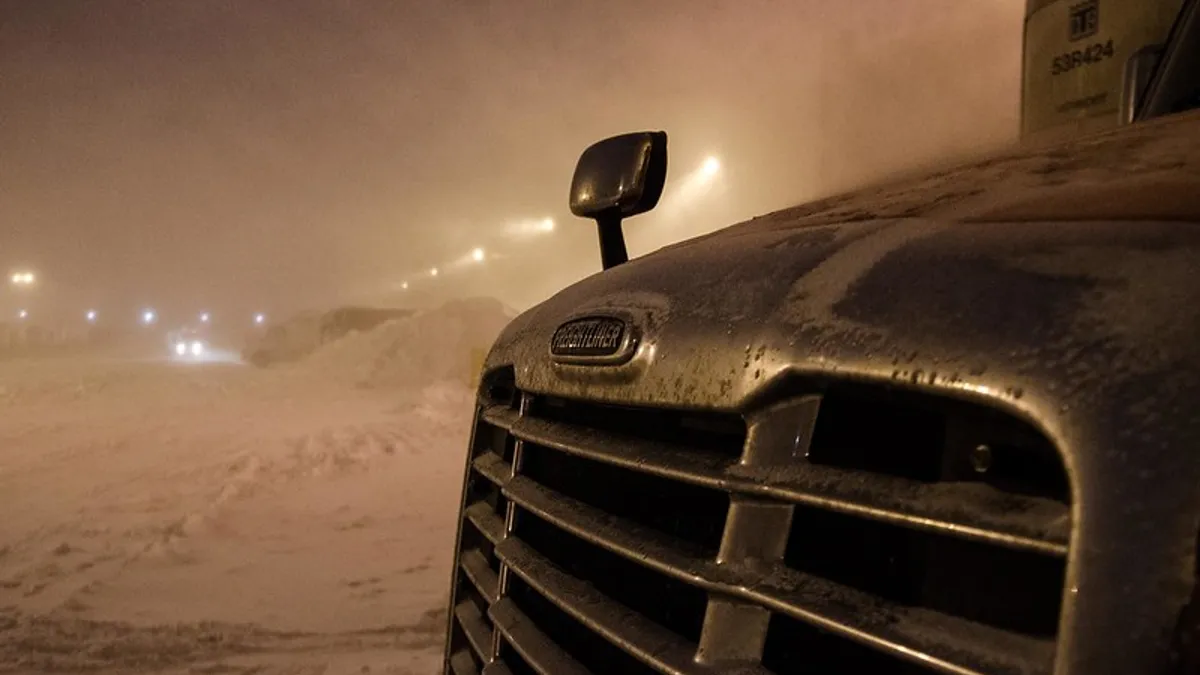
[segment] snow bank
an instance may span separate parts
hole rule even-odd
[[[419,312],[410,317],[389,321],[367,332],[353,332],[320,348],[298,365],[302,370],[321,379],[348,383],[367,388],[427,388],[441,382],[472,383],[487,350],[514,314],[499,301],[488,297],[453,301],[435,309]],[[437,396],[455,398],[462,396],[456,387],[440,389]]]
[[[297,315],[285,322],[271,326],[264,335],[253,337],[244,351],[244,356],[248,362],[262,366],[274,363],[295,361],[310,353],[321,344],[321,325],[323,314],[315,312],[305,312]]]

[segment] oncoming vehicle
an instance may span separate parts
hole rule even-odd
[[[209,351],[210,347],[206,338],[201,330],[193,328],[184,328],[168,333],[168,345],[172,355],[176,358],[183,359],[198,359],[204,357]]]
[[[1091,103],[1067,107],[1060,119],[1041,118],[1048,94],[1026,90],[1027,130],[1074,130],[1066,140],[1031,143],[972,164],[779,211],[629,261],[621,221],[654,208],[667,177],[666,133],[632,133],[598,142],[581,155],[569,193],[573,214],[596,220],[604,271],[567,288],[512,321],[485,358],[463,486],[444,673],[612,673],[1190,675],[1200,673],[1200,257],[1200,110],[1200,18],[1195,0],[1180,4],[1168,30],[1145,30],[1135,45],[1106,15],[1135,10],[1132,2],[1058,2],[1034,1],[1029,27],[1100,45],[1101,58],[1126,61],[1096,79],[1073,55],[1056,66],[1080,91],[1129,92],[1129,115]],[[1054,71],[1059,54],[1030,46],[1025,67]]]

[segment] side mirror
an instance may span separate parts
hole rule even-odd
[[[570,208],[573,215],[594,219],[598,227],[603,268],[607,269],[625,263],[628,257],[621,225],[623,219],[649,211],[657,205],[665,183],[667,164],[667,136],[664,131],[633,133],[612,137],[594,144],[585,150],[577,163],[570,191]]]
[[[1144,102],[1148,85],[1161,59],[1164,49],[1163,45],[1149,45],[1134,52],[1126,62],[1123,76],[1121,102],[1121,124],[1130,124],[1135,120]]]

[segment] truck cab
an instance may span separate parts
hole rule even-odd
[[[1185,0],[1027,0],[1024,26],[1021,105],[1021,135],[1026,138],[1056,138],[1099,131],[1190,107],[1198,91],[1187,91],[1187,82],[1155,80],[1153,92],[1149,88],[1163,58],[1177,62],[1172,70],[1186,80],[1177,61],[1192,58],[1184,33],[1189,29],[1191,8],[1184,12]]]
[[[1134,2],[1030,2],[1029,36],[1059,30],[1105,60],[1092,64],[1048,42],[1027,45],[1025,68],[1042,72],[1024,91],[1025,135],[1046,137],[972,163],[779,211],[629,260],[623,222],[653,208],[667,179],[667,134],[627,133],[584,150],[571,183],[571,211],[596,223],[602,270],[520,315],[503,331],[485,360],[463,481],[444,672],[465,675],[612,673],[1190,675],[1200,672],[1200,414],[1200,111],[1188,111],[1200,80],[1197,2],[1177,3],[1173,17],[1129,46],[1105,21]]]

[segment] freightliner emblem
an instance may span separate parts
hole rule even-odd
[[[560,325],[555,331],[551,339],[550,354],[555,361],[566,363],[614,364],[623,362],[631,358],[636,347],[636,338],[629,323],[620,318],[608,316],[592,316],[572,320]]]

